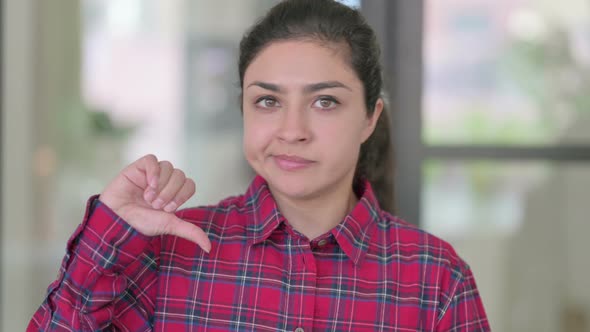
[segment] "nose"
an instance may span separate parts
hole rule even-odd
[[[278,134],[278,138],[283,141],[289,143],[300,143],[309,141],[311,138],[311,131],[310,131],[308,115],[306,111],[301,109],[284,109]]]

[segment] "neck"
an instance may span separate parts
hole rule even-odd
[[[332,190],[331,193],[318,195],[318,197],[305,199],[293,199],[280,194],[273,192],[273,195],[282,214],[288,220],[290,225],[296,230],[307,237],[308,239],[312,240],[336,227],[354,207],[358,200],[352,189],[352,185],[350,185],[348,190]]]

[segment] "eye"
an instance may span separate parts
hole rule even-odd
[[[280,107],[280,105],[276,99],[267,95],[256,100],[256,103],[255,103],[257,107],[266,108],[271,108]]]
[[[319,98],[314,102],[313,107],[319,108],[323,110],[330,110],[336,107],[339,103],[335,98],[328,96],[324,96]]]

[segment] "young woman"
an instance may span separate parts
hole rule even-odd
[[[374,34],[357,11],[330,0],[286,0],[277,5],[245,35],[240,45],[239,72],[242,94],[245,156],[257,175],[244,195],[226,199],[213,206],[177,210],[195,191],[195,184],[170,163],[148,155],[128,166],[96,197],[89,199],[86,217],[69,241],[58,279],[49,288],[47,297],[30,322],[29,331],[306,331],[490,331],[471,270],[447,243],[389,214],[392,184],[388,121],[381,96],[382,82],[379,51]]]

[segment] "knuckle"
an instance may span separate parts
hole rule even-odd
[[[161,168],[165,168],[168,169],[173,168],[173,166],[171,162],[166,160],[162,161],[160,161],[159,164]]]
[[[152,155],[153,156],[152,158],[148,158],[146,164],[147,162],[148,167],[154,170],[157,169],[158,163],[158,161],[156,157]]]
[[[190,190],[194,191],[196,189],[196,185],[195,181],[189,178],[187,178],[186,181],[186,185]]]
[[[179,169],[175,169],[174,172],[175,173],[177,177],[184,179],[186,178],[185,172]]]

